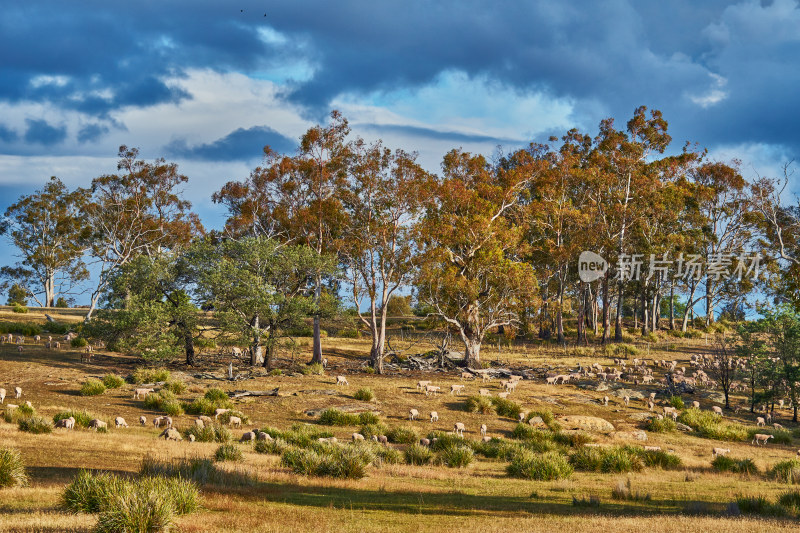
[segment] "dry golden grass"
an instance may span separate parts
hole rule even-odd
[[[649,435],[649,444],[676,451],[687,469],[667,472],[650,470],[625,476],[577,472],[567,481],[537,482],[508,478],[503,461],[480,459],[465,469],[395,465],[369,469],[369,476],[359,481],[301,477],[280,466],[278,457],[258,454],[245,444],[244,468],[259,481],[250,487],[205,487],[202,511],[176,520],[182,531],[441,531],[447,529],[482,531],[550,531],[567,527],[574,531],[719,531],[723,532],[787,530],[792,523],[755,518],[724,518],[725,505],[740,495],[763,495],[773,500],[787,487],[758,476],[748,478],[710,471],[711,448],[722,443],[679,433]],[[217,444],[163,442],[149,422],[157,414],[144,408],[143,400],[132,400],[132,384],[89,398],[76,394],[85,379],[113,372],[125,376],[134,370],[137,360],[100,351],[90,363],[81,363],[78,350],[47,351],[29,344],[21,355],[13,346],[0,345],[0,387],[21,386],[27,399],[46,417],[68,408],[85,409],[107,420],[123,415],[131,428],[100,434],[87,430],[57,430],[46,436],[19,432],[15,425],[0,422],[0,446],[19,449],[28,468],[31,486],[0,491],[0,531],[90,531],[96,517],[63,513],[57,504],[64,486],[81,467],[130,474],[137,472],[143,457],[212,456]],[[256,372],[253,379],[233,383],[193,378],[193,370],[172,364],[173,375],[190,385],[180,399],[191,400],[208,388],[266,390],[278,386],[280,396],[239,399],[235,405],[252,419],[248,427],[233,431],[236,437],[251,427],[273,426],[284,429],[297,422],[314,422],[304,411],[334,406],[369,405],[391,426],[412,424],[422,436],[432,429],[450,431],[455,421],[464,422],[469,438],[478,438],[478,425],[486,422],[492,435],[507,436],[516,424],[514,419],[465,412],[462,407],[465,397],[484,387],[499,393],[500,383],[462,382],[457,374],[401,372],[384,376],[372,376],[359,368],[370,345],[366,339],[325,339],[324,346],[330,366],[325,375],[301,375],[298,371],[277,377]],[[608,408],[595,401],[609,393],[524,381],[510,397],[528,410],[550,409],[555,415],[586,414],[604,417],[622,432],[641,428],[629,415],[647,410],[641,401],[626,408],[615,396]],[[613,358],[600,356],[580,357],[532,344],[524,349],[484,351],[484,357],[519,366],[572,366],[578,361],[611,364]],[[747,443],[724,443],[734,457],[752,457],[762,471],[777,461],[795,456],[795,450],[788,446],[771,445],[757,449]],[[690,354],[704,351],[704,341],[667,340],[676,351],[652,351],[650,357],[687,360]],[[634,490],[651,494],[648,501],[612,501],[611,488],[620,480],[630,479]],[[445,393],[428,398],[414,387],[419,379],[432,379]],[[366,405],[351,396],[364,385],[373,389],[377,400]],[[572,499],[591,496],[600,498],[600,507],[575,507]],[[230,359],[218,356],[206,370],[220,375]],[[446,394],[452,383],[465,383],[467,392],[459,397]],[[331,428],[339,439],[346,439],[357,427]],[[350,386],[336,389],[335,375],[347,372]],[[410,423],[407,418],[409,408],[419,408],[422,420]],[[173,417],[179,429],[190,425],[194,416]],[[631,443],[611,436],[595,436],[600,443]],[[431,410],[439,411],[439,422],[431,424],[426,417]],[[139,428],[137,421],[140,414],[148,416],[148,426]],[[697,516],[684,514],[688,507],[709,513]],[[28,315],[6,316],[0,311],[0,320],[17,320]],[[289,354],[281,354],[281,366],[290,367]],[[642,385],[637,389],[647,392],[656,388]],[[701,397],[705,410],[712,404]],[[752,423],[744,414],[739,421]],[[242,465],[222,465],[235,470]]]

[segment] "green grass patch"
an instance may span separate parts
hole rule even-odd
[[[232,434],[227,427],[214,423],[216,424],[206,424],[201,428],[196,425],[191,426],[183,431],[183,437],[188,439],[190,435],[194,435],[196,441],[201,442],[207,442],[226,443],[232,441]]]
[[[90,378],[83,383],[80,390],[80,396],[93,396],[102,394],[106,391],[106,387],[103,382],[99,380],[94,378]]]
[[[740,424],[725,421],[723,418],[709,411],[703,411],[696,409],[689,409],[682,412],[679,418],[680,422],[689,426],[696,431],[698,436],[715,440],[744,442],[748,440],[749,433],[746,427]]]
[[[216,462],[229,461],[243,461],[243,452],[236,444],[230,443],[226,443],[219,446],[215,452],[214,457]]]
[[[53,426],[50,421],[40,416],[29,416],[31,417],[20,418],[17,422],[19,430],[35,434],[51,433],[53,429]]]
[[[53,424],[57,423],[60,420],[72,417],[75,419],[75,426],[78,427],[88,428],[90,421],[99,417],[85,410],[68,410],[66,411],[62,411],[53,416]]]
[[[712,468],[720,472],[729,472],[750,475],[754,475],[758,473],[758,469],[753,460],[749,458],[743,459],[737,459],[726,456],[719,455],[711,461]]]
[[[114,374],[108,374],[102,378],[102,384],[108,389],[114,389],[122,387],[126,381],[121,377]]]
[[[554,451],[538,454],[525,450],[512,458],[510,463],[505,470],[509,476],[519,478],[546,481],[569,478],[573,472],[573,468],[564,455]]]
[[[522,409],[520,405],[511,400],[498,397],[491,397],[491,401],[495,408],[497,415],[514,419],[518,419]]]
[[[331,426],[354,426],[370,424],[375,424],[379,422],[379,417],[375,414],[371,412],[353,413],[346,413],[334,408],[330,408],[321,412],[318,420],[320,424]]]
[[[8,448],[0,448],[0,488],[6,488],[27,485],[28,479],[25,468],[24,463],[21,458],[19,451]]]
[[[415,443],[405,449],[404,454],[405,462],[408,464],[420,466],[429,464],[433,460],[434,454],[428,447]]]
[[[495,408],[489,397],[483,396],[470,396],[465,400],[464,407],[465,410],[472,413],[491,414],[495,414]]]
[[[374,400],[375,396],[371,388],[366,387],[359,389],[354,395],[354,399],[367,402]]]
[[[402,444],[411,444],[417,441],[419,437],[417,432],[414,428],[406,426],[399,426],[397,427],[390,428],[386,435],[389,441]]]
[[[462,468],[467,466],[474,460],[474,453],[471,447],[466,445],[447,446],[440,451],[437,459],[439,463],[451,468]]]
[[[131,375],[131,381],[136,384],[148,384],[169,381],[171,375],[168,369],[162,368],[137,367]]]
[[[772,479],[785,483],[792,484],[800,484],[800,460],[796,459],[791,459],[776,463],[773,467],[768,470],[768,476]]]

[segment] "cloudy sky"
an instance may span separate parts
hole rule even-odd
[[[639,104],[663,110],[677,151],[687,140],[708,148],[715,159],[741,158],[745,174],[776,175],[782,164],[800,155],[800,5],[792,0],[726,2],[713,0],[542,2],[513,0],[496,2],[409,0],[403,2],[341,1],[274,2],[272,1],[6,2],[0,21],[0,208],[42,185],[53,174],[74,186],[87,184],[97,175],[114,172],[118,145],[138,146],[147,159],[163,156],[177,162],[192,184],[185,191],[209,227],[219,227],[225,214],[210,203],[210,195],[227,180],[244,178],[259,161],[265,143],[281,151],[292,151],[299,136],[335,108],[349,118],[355,133],[369,139],[382,138],[388,146],[417,151],[425,167],[437,172],[442,155],[453,147],[490,154],[498,144],[510,149],[575,127],[595,135],[599,120],[614,116],[621,128]]]

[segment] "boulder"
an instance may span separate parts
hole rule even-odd
[[[540,416],[534,416],[530,418],[528,423],[532,426],[537,427],[545,426],[546,425],[543,420]]]
[[[614,426],[609,422],[601,418],[597,417],[577,415],[570,415],[568,416],[563,416],[558,419],[559,423],[566,429],[577,429],[594,432],[605,433],[610,433],[615,430]]]
[[[603,392],[608,390],[609,388],[607,384],[603,382],[600,382],[595,388],[596,391],[599,392]]]
[[[680,431],[689,432],[693,431],[692,428],[687,425],[678,422],[677,424],[676,422],[676,429]]]
[[[634,390],[630,389],[621,388],[613,392],[613,395],[622,398],[627,395],[631,400],[640,400],[644,399],[644,395],[639,391]]]
[[[641,412],[639,413],[634,413],[630,415],[629,416],[630,419],[637,421],[646,421],[654,417],[655,415],[654,413],[648,412]]]
[[[630,440],[647,441],[648,437],[646,432],[642,430],[635,430],[626,432],[621,431],[615,432],[613,435],[614,438],[619,439]]]

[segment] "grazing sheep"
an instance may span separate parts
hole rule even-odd
[[[336,384],[338,386],[340,385],[345,386],[349,385],[347,378],[344,376],[340,375],[335,379],[337,379]]]
[[[166,427],[173,427],[173,421],[171,417],[169,416],[164,416],[163,418],[166,425]]]
[[[716,414],[723,416],[723,412],[721,407],[717,406],[712,406],[712,411]]]
[[[237,428],[241,427],[242,421],[240,417],[234,416],[230,416],[229,419],[229,425],[233,427],[237,427]]]
[[[421,380],[423,381],[418,381],[417,386],[416,388],[424,391],[427,386],[431,384],[431,381],[427,380]]]
[[[27,407],[32,409],[33,407],[32,402],[30,401],[26,401],[25,404]]]
[[[438,412],[436,411],[431,411],[430,416],[430,421],[433,422],[438,422],[439,418]]]
[[[363,435],[359,433],[353,433],[351,436],[352,441],[363,441],[365,440]]]
[[[728,448],[713,447],[712,452],[712,457],[717,458],[715,457],[721,456],[725,456],[732,451]]]
[[[34,337],[34,341],[35,343],[39,343],[41,340],[41,336],[39,335],[35,335]]]
[[[410,417],[411,422],[412,421],[417,419],[419,415],[419,411],[416,409],[410,409],[409,413]]]
[[[629,406],[630,400],[629,395],[628,397],[627,395],[623,397],[623,400],[626,406]]]
[[[253,431],[249,431],[244,433],[240,439],[240,442],[246,442],[255,441],[256,439],[256,433]]]
[[[483,381],[491,381],[492,379],[492,378],[488,373],[484,372],[481,374],[482,380]]]
[[[491,392],[487,389],[482,388],[480,389],[479,390],[479,395],[482,396],[490,396],[491,394]]]
[[[776,429],[780,429],[781,430],[785,428],[779,423],[773,423],[773,427]]]
[[[145,426],[147,421],[146,416],[143,415],[139,417],[139,419],[140,425]]]
[[[6,396],[6,391],[4,388],[0,388],[0,404],[4,403],[4,400]]]
[[[241,348],[237,347],[232,347],[231,350],[231,355],[233,356],[237,356],[241,357],[243,353]]]
[[[376,436],[373,436],[373,440],[379,443],[384,445],[388,445],[388,437],[384,435],[380,435]]]
[[[432,394],[436,395],[440,390],[440,386],[427,385],[425,389],[425,392],[426,396]]]
[[[481,424],[480,428],[480,432],[482,437],[485,437],[487,433],[487,428],[486,424]]]
[[[162,437],[166,440],[182,441],[183,440],[179,432],[175,428],[167,427],[159,436],[159,438]]]
[[[475,376],[471,373],[469,372],[462,372],[461,375],[461,379],[473,379],[474,377]]]
[[[188,436],[188,440],[191,442],[195,442],[196,438],[194,434],[189,434]]]
[[[649,399],[654,402],[656,397],[656,393],[654,392],[653,392],[649,394]]]
[[[498,397],[503,399],[507,399],[510,393],[508,392],[501,392],[497,394]]]
[[[761,434],[755,434],[753,439],[752,444],[761,445],[766,445],[769,439],[774,438],[774,436],[773,435]]]
[[[272,439],[272,438],[268,433],[261,431],[259,431],[256,436],[256,440],[263,441],[273,440]]]
[[[492,438],[491,436],[482,436],[482,442],[489,442],[493,439]]]
[[[421,440],[420,438],[419,444],[426,447],[430,446],[431,442],[430,440],[426,438],[422,438]],[[799,456],[800,454],[800,449],[798,452]]]
[[[551,377],[546,377],[546,384],[549,385],[554,385],[556,380],[558,376],[549,376]]]
[[[202,429],[206,426],[205,425],[203,421],[199,419],[195,419],[194,423],[198,428]]]
[[[59,428],[74,429],[75,420],[73,416],[65,419],[61,419],[57,421],[54,427]]]
[[[604,396],[602,402],[604,406],[608,406],[609,399],[608,396]]]
[[[525,412],[520,412],[518,418],[518,420],[521,424],[522,423],[524,422],[527,415],[527,413]]]
[[[696,409],[700,409],[700,403],[697,401],[693,401],[692,403],[692,407]]]
[[[107,423],[101,420],[97,419],[92,419],[89,424],[89,428],[93,428],[93,429],[97,430],[101,428],[107,428]]]
[[[757,427],[761,427],[765,426],[765,419],[762,417],[757,417],[756,419],[756,423]]]
[[[654,402],[652,400],[648,400],[648,405],[649,411],[651,411],[652,412],[655,406]]]
[[[18,345],[18,352],[21,353],[23,352],[23,347],[22,345]]]
[[[115,420],[115,427],[118,428],[123,427],[127,428],[129,426],[128,425],[123,417],[116,417]]]
[[[644,446],[644,450],[647,451],[661,451],[661,447],[659,446]]]
[[[508,380],[503,382],[503,385],[506,391],[510,392],[515,390],[517,385],[517,381]]]
[[[464,385],[453,384],[450,388],[450,394],[453,395],[453,394],[457,395],[464,390]]]
[[[154,389],[150,388],[137,388],[134,390],[134,394],[133,399],[139,399],[144,397],[149,393],[154,392]]]
[[[328,362],[327,358],[323,358],[322,360],[322,364],[323,368],[327,368],[328,364]]]
[[[154,427],[157,428],[161,427],[162,423],[166,426],[166,417],[164,416],[157,416],[159,417],[154,417],[153,422]]]
[[[230,409],[217,408],[216,410],[215,408],[215,414],[214,418],[217,419],[222,414],[226,413],[230,411]]]
[[[19,399],[21,397],[22,393],[22,389],[19,387],[15,387],[15,399]]]
[[[201,415],[196,418],[200,420],[206,425],[208,425],[213,423],[213,419],[210,417],[205,415]]]

